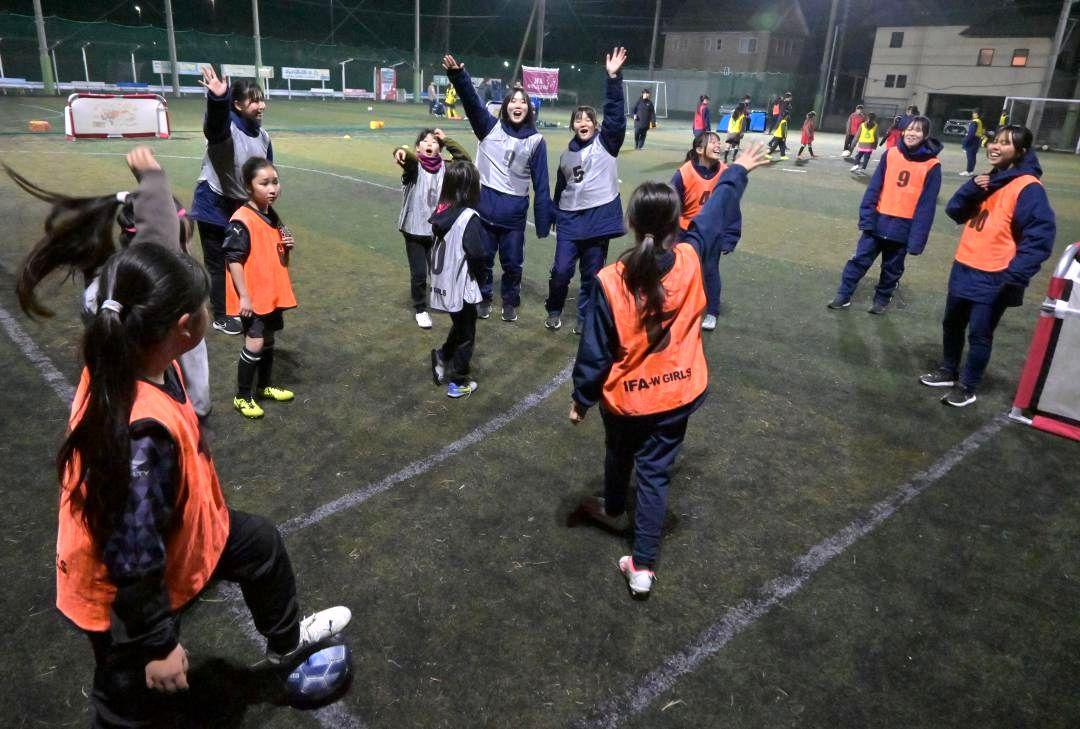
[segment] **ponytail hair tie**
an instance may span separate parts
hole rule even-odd
[[[651,246],[655,246],[655,236],[651,233],[647,233],[643,238],[642,242]]]
[[[123,308],[122,304],[112,299],[106,299],[101,304],[98,311],[105,310],[109,310],[114,312],[118,315],[120,315]]]

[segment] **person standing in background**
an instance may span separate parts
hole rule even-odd
[[[633,111],[635,150],[643,149],[647,134],[655,122],[655,108],[648,89],[643,89]]]

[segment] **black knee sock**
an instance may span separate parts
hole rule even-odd
[[[245,346],[241,352],[238,363],[237,388],[237,396],[246,399],[251,399],[252,395],[252,386],[261,358],[261,353],[252,353]]]
[[[257,389],[260,390],[271,385],[271,377],[274,358],[274,350],[273,345],[265,345],[261,353],[261,358],[257,366]]]

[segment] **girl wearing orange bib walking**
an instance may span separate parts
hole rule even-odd
[[[352,616],[346,607],[332,608],[300,620],[294,574],[281,535],[266,518],[231,510],[225,503],[213,462],[202,443],[200,427],[175,359],[201,342],[207,328],[210,279],[205,269],[193,260],[152,242],[119,251],[101,269],[95,312],[85,330],[82,347],[85,365],[71,408],[69,430],[57,458],[61,486],[56,557],[56,607],[89,637],[96,663],[91,699],[94,727],[172,726],[184,707],[165,695],[188,689],[188,659],[180,640],[179,613],[216,578],[239,583],[257,630],[267,639],[266,656],[270,663],[291,665],[304,656],[306,647],[334,635],[346,626]]]
[[[950,275],[943,325],[943,354],[939,369],[919,377],[926,386],[952,388],[941,402],[959,408],[975,402],[977,389],[991,355],[994,331],[1006,308],[1022,305],[1025,288],[1051,254],[1056,233],[1055,217],[1041,181],[1042,169],[1032,148],[1032,131],[1018,125],[1008,125],[998,130],[986,153],[993,169],[966,182],[954,195],[945,208],[949,217],[964,226]],[[968,354],[961,370],[965,333],[968,341]]]
[[[850,306],[851,298],[859,282],[880,254],[882,260],[881,271],[870,313],[884,314],[903,273],[907,254],[920,255],[924,249],[933,223],[941,180],[940,164],[937,157],[943,147],[938,140],[929,137],[930,121],[925,117],[914,117],[905,129],[902,140],[897,146],[886,151],[867,187],[859,210],[859,230],[863,232],[854,255],[845,266],[836,295],[828,305],[829,309],[844,309]]]
[[[227,314],[240,317],[245,338],[239,360],[237,392],[233,400],[234,408],[247,418],[261,418],[265,413],[253,397],[257,394],[261,399],[285,402],[295,399],[292,391],[271,384],[274,355],[275,333],[283,328],[283,311],[297,306],[287,268],[294,243],[293,237],[271,206],[281,193],[277,169],[265,158],[251,158],[244,165],[241,173],[250,193],[249,201],[234,213],[228,227],[224,244],[227,267]]]
[[[728,230],[725,218],[737,209],[750,171],[766,162],[761,143],[745,149],[718,181],[712,194],[687,233],[679,230],[679,196],[670,185],[646,181],[635,190],[627,204],[627,221],[637,243],[599,273],[573,372],[574,388],[569,418],[575,424],[582,422],[589,408],[599,403],[606,433],[604,496],[587,498],[581,506],[587,516],[611,529],[626,530],[626,493],[632,469],[636,469],[637,481],[633,553],[618,560],[633,597],[647,597],[653,584],[671,468],[683,442],[689,417],[704,401],[709,379],[699,326],[706,306],[698,251],[718,246]]]
[[[681,213],[679,219],[679,231],[686,232],[714,191],[728,165],[720,160],[724,145],[718,133],[708,131],[697,135],[683,165],[676,171],[671,182],[681,201]],[[702,328],[708,331],[715,329],[720,309],[722,283],[719,270],[719,257],[733,251],[741,236],[741,216],[737,207],[726,220],[728,227],[722,239],[701,251],[701,262],[707,301],[706,314],[702,322]]]

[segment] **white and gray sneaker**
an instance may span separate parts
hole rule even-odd
[[[305,648],[319,643],[338,634],[347,626],[351,619],[351,612],[348,608],[341,606],[335,606],[306,617],[300,622],[300,636],[298,644],[294,649],[284,654],[279,654],[267,648],[266,653],[267,661],[272,665],[280,665],[300,656]]]
[[[428,329],[432,328],[433,323],[428,311],[420,311],[415,313],[415,319],[418,326],[423,329]]]
[[[626,555],[619,560],[618,565],[620,571],[626,579],[629,591],[633,597],[640,598],[647,597],[656,578],[655,574],[652,570],[644,569],[639,569],[635,566],[631,555]]]
[[[717,317],[714,315],[706,314],[702,321],[701,328],[706,331],[711,331],[715,330],[717,323]]]

